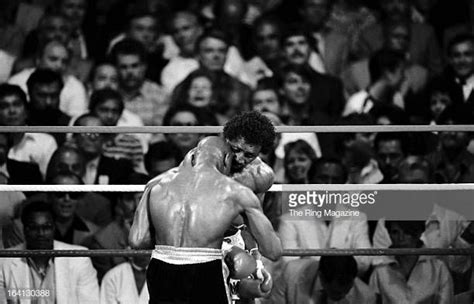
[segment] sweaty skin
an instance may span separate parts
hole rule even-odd
[[[281,243],[268,220],[262,211],[259,199],[250,189],[226,176],[229,172],[231,165],[232,155],[229,148],[220,137],[208,137],[200,142],[194,153],[188,153],[185,159],[180,166],[165,173],[152,180],[147,186],[137,209],[129,237],[130,245],[135,248],[150,248],[153,244],[181,247],[221,248],[224,234],[238,214],[244,214],[245,223],[256,240],[263,255],[273,260],[278,259],[281,255]]]

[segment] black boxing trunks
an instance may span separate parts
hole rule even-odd
[[[147,282],[150,299],[149,304],[199,304],[203,303],[220,304],[226,304],[230,303],[230,298],[228,288],[224,281],[222,252],[220,249],[204,248],[185,248],[169,246],[156,246],[152,254],[152,258],[147,269]]]

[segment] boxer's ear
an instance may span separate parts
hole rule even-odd
[[[224,157],[224,168],[226,172],[230,172],[231,167],[233,158],[233,154],[231,153],[226,153]]]

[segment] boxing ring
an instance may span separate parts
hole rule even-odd
[[[76,126],[72,127],[46,126],[0,126],[0,133],[121,133],[221,133],[224,127],[204,126],[184,126],[176,127],[172,126],[140,127],[83,127]],[[474,190],[474,184],[333,184],[329,185],[319,184],[289,184],[283,185],[279,184],[271,186],[269,192],[294,191],[374,191],[378,190],[405,191],[417,191]],[[276,133],[303,133],[307,132],[324,133],[354,133],[393,132],[436,132],[447,131],[456,132],[460,131],[469,132],[474,132],[474,125],[437,125],[433,126],[423,125],[405,126],[276,126]],[[329,255],[346,256],[418,255],[474,255],[474,247],[470,248],[456,248],[442,249],[438,248],[398,249],[297,249],[284,248],[283,256],[325,256]],[[151,255],[151,250],[130,250],[0,250],[0,258],[42,256],[65,257],[120,257],[143,256]],[[142,192],[146,185],[0,185],[0,191],[43,192]]]

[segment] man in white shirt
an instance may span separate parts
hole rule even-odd
[[[196,58],[195,45],[198,38],[202,33],[203,29],[196,15],[191,12],[185,11],[175,13],[171,23],[173,38],[180,51],[179,55],[171,59],[169,63],[163,68],[161,76],[161,82],[166,90],[170,92],[193,71],[199,67],[199,64]]]
[[[125,109],[138,115],[146,126],[157,126],[162,125],[163,117],[168,108],[169,104],[168,95],[163,88],[156,83],[146,78],[146,71],[148,67],[146,60],[146,49],[140,42],[130,39],[124,39],[115,45],[111,55],[118,70],[119,80],[119,90],[124,99]]]
[[[67,47],[62,43],[58,41],[50,41],[49,43],[45,44],[39,55],[35,66],[38,68],[50,69],[63,75],[64,85],[60,95],[60,110],[72,117],[80,115],[87,111],[87,95],[84,85],[75,77],[66,73],[67,68],[70,57]],[[28,93],[27,85],[27,81],[36,68],[30,68],[22,71],[10,78],[8,82],[19,86],[23,89],[25,93]]]
[[[180,11],[175,14],[172,20],[172,28],[173,38],[179,49],[179,55],[171,58],[169,63],[164,68],[161,75],[161,81],[167,91],[171,93],[176,86],[180,83],[193,71],[199,68],[198,50],[196,44],[203,31],[203,27],[199,20],[197,15],[190,11]],[[234,45],[229,45],[223,70],[232,76],[237,78],[246,84],[249,84],[249,80],[243,69],[244,62],[238,49]]]
[[[8,158],[19,161],[37,164],[44,178],[46,174],[47,167],[50,159],[57,146],[55,139],[50,134],[36,133],[12,133],[11,137],[13,144],[8,154]],[[19,86],[7,84],[0,84],[0,126],[25,126],[27,118],[27,107],[26,96]]]

